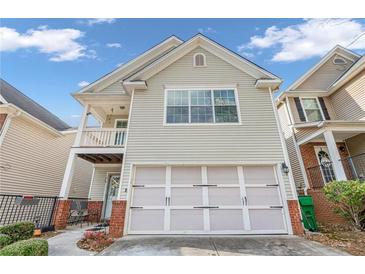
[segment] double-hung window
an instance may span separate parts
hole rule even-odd
[[[301,98],[302,106],[304,110],[307,121],[308,122],[321,121],[323,120],[323,116],[321,110],[320,105],[317,99],[318,98]]]
[[[167,124],[176,124],[181,123],[185,124],[192,123],[190,124],[201,123],[239,123],[235,93],[234,89],[192,89],[190,90],[167,90],[166,93],[167,98],[166,111],[166,116],[165,120]]]

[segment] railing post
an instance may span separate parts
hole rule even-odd
[[[79,147],[81,144],[81,142],[83,131],[86,127],[87,126],[87,122],[88,114],[90,109],[90,105],[88,104],[86,105],[85,106],[84,111],[82,115],[78,129],[77,134],[75,138],[74,146],[77,147]]]
[[[326,144],[332,161],[335,175],[337,180],[347,180],[347,178],[341,161],[338,160],[340,160],[340,156],[333,133],[332,131],[326,131],[323,133],[325,140]]]

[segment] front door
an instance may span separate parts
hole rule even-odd
[[[104,216],[105,219],[110,219],[112,207],[112,201],[117,198],[119,188],[120,176],[121,175],[111,175],[108,180],[108,184],[107,185],[105,201],[106,201],[105,205]]]
[[[332,182],[330,181],[336,180],[332,164],[332,162],[329,155],[328,148],[325,146],[315,146],[315,151],[318,162],[320,166],[322,176],[325,183]]]

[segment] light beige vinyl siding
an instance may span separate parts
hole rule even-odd
[[[102,92],[118,92],[125,93],[124,89],[123,89],[122,85],[119,81],[117,82],[116,82],[103,89]]]
[[[58,137],[50,133],[34,123],[24,119],[20,116],[12,119],[4,140],[0,148],[0,165],[7,168],[0,168],[0,193],[28,195],[47,195],[58,196],[63,178],[64,172],[70,149],[74,141],[75,135],[74,133]],[[91,164],[80,159],[77,164],[75,170],[75,179],[70,190],[70,196],[77,197],[87,197],[92,169]]]
[[[287,112],[285,108],[285,105],[281,104],[281,105],[278,109],[279,118],[283,132],[289,156],[289,158],[291,166],[291,171],[293,175],[296,187],[298,191],[303,190],[305,186],[304,180],[299,161],[297,153],[295,146],[293,133],[291,128],[289,127],[290,121],[288,120],[288,116]]]
[[[92,200],[99,201],[103,201],[104,199],[108,173],[120,173],[121,170],[121,166],[117,167],[97,167],[96,165],[94,172],[93,178],[90,190],[90,194],[89,198]]]
[[[300,142],[320,129],[316,128],[318,127],[310,127],[306,128],[298,128],[294,130],[297,142]]]
[[[365,153],[365,133],[363,133],[355,136],[346,140],[346,144],[350,154],[350,156],[355,156],[360,154]]]
[[[325,90],[341,75],[354,63],[346,58],[347,64],[343,65],[337,65],[333,64],[333,59],[339,55],[335,55],[327,61],[314,73],[300,85],[298,86],[297,90]]]
[[[186,55],[147,81],[148,90],[135,92],[132,104],[132,112],[129,122],[129,132],[122,183],[123,189],[128,187],[132,163],[148,162],[153,163],[182,163],[201,162],[208,163],[213,162],[228,163],[238,161],[242,162],[246,161],[257,162],[274,161],[280,163],[285,161],[269,93],[268,91],[258,90],[254,87],[256,80],[247,74],[242,72],[226,62],[201,48],[197,48]],[[242,125],[163,125],[164,117],[164,85],[191,86],[214,85],[223,87],[227,85],[237,85],[238,95]],[[193,55],[198,52],[202,52],[206,55],[207,67],[201,68],[193,68]],[[293,197],[288,180],[288,176],[284,176],[286,191],[289,199]]]
[[[343,87],[330,96],[331,103],[335,109],[336,115],[338,120],[365,120],[365,70],[364,70]]]
[[[128,115],[108,115],[105,122],[104,122],[102,127],[105,128],[114,128],[115,126],[115,120],[120,119],[128,119]]]

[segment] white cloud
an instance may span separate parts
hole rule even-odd
[[[80,87],[84,87],[90,84],[90,83],[86,81],[82,81],[78,83],[79,88]]]
[[[115,19],[111,18],[93,18],[95,19],[91,19],[84,21],[81,22],[88,24],[86,25],[92,26],[96,24],[102,24],[106,23],[107,24],[111,24],[115,22]]]
[[[207,27],[205,28],[199,28],[198,31],[199,32],[203,34],[210,34],[217,33],[217,31],[211,27]]]
[[[308,59],[312,57],[324,55],[337,44],[353,49],[365,49],[365,35],[359,36],[365,32],[365,25],[353,19],[309,19],[302,23],[282,28],[276,26],[272,26],[266,29],[263,36],[256,35],[250,38],[250,42],[236,47],[240,53],[249,51],[257,48],[262,49],[272,49],[277,50],[272,57],[272,61],[284,61],[289,62]],[[359,39],[355,42],[351,44],[357,37]]]
[[[119,43],[108,43],[105,45],[109,48],[120,48],[123,46]]]
[[[15,51],[19,49],[36,48],[39,52],[44,53],[50,56],[49,60],[57,62],[66,61],[72,61],[83,57],[90,58],[95,58],[96,53],[91,50],[87,50],[86,46],[79,43],[77,40],[83,37],[84,33],[76,29],[48,29],[47,26],[41,26],[37,29],[30,29],[23,33],[18,33],[15,29],[4,27],[0,27],[0,51]]]

